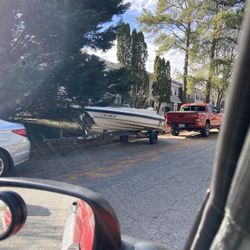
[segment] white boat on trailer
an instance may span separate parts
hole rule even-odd
[[[127,141],[129,135],[143,135],[149,137],[150,143],[156,143],[159,134],[165,126],[165,118],[159,115],[153,110],[151,108],[147,109],[140,109],[121,107],[122,108],[112,107],[85,107],[85,110],[99,127],[104,131],[113,134],[120,134],[120,139],[123,141]]]

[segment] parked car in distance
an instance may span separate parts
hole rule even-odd
[[[0,119],[0,176],[6,176],[8,172],[12,170],[13,167],[22,163],[29,159],[30,151],[30,142],[27,136],[26,128],[21,124],[9,122]]]
[[[210,104],[202,103],[189,103],[181,105],[180,111],[174,112],[168,112],[166,115],[167,124],[171,127],[171,134],[178,137],[180,130],[195,131],[200,131],[203,137],[209,136],[210,130],[211,128],[215,128],[219,129],[221,125],[222,121],[223,115],[222,113],[218,112],[217,108]]]

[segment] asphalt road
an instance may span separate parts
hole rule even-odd
[[[218,134],[214,132],[207,138],[202,138],[196,133],[187,133],[178,137],[166,136],[160,137],[157,145],[149,145],[146,139],[135,140],[125,144],[117,143],[74,151],[65,156],[55,155],[43,155],[39,161],[34,159],[16,168],[13,173],[14,176],[50,179],[67,182],[86,187],[102,194],[114,208],[120,222],[122,234],[160,242],[165,244],[171,249],[182,249],[203,198],[210,183],[213,162]]]

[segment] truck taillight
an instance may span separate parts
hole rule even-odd
[[[14,129],[16,130],[11,130],[12,133],[22,136],[27,137],[27,131],[24,129]]]
[[[165,116],[166,124],[168,120],[168,113],[166,113]]]
[[[196,122],[200,122],[200,119],[198,113],[195,114]]]

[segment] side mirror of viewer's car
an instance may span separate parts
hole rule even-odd
[[[0,193],[0,240],[6,239],[12,235],[16,234],[23,226],[26,220],[27,216],[27,212],[26,205],[24,201],[21,196],[14,192],[7,191],[3,191],[1,192]]]
[[[166,247],[153,243],[127,237],[121,237],[119,224],[114,211],[107,201],[97,194],[87,189],[64,183],[55,182],[44,180],[9,178],[1,178],[0,183],[0,249],[7,249],[44,249],[58,249],[67,250],[72,249],[76,250],[105,249],[139,249],[166,249]]]

